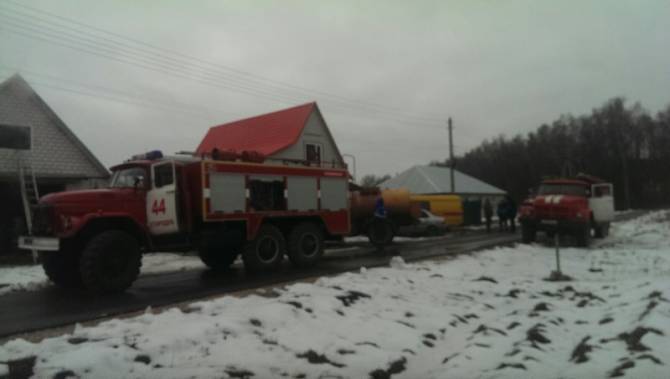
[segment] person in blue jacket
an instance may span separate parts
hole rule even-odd
[[[386,218],[387,214],[383,198],[382,196],[379,196],[376,201],[375,206],[374,212],[374,216],[378,218]]]

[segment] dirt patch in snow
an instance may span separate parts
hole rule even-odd
[[[29,378],[33,377],[34,373],[33,369],[34,369],[36,358],[35,356],[31,356],[25,358],[4,362],[8,367],[9,374],[8,378]]]
[[[622,363],[610,372],[609,377],[611,378],[620,377],[625,375],[625,371],[635,366],[635,362],[627,359]]]
[[[407,360],[404,356],[400,359],[392,362],[387,369],[378,369],[373,371],[369,374],[371,379],[390,379],[392,375],[400,373],[406,370],[406,366]]]
[[[571,355],[570,361],[578,364],[583,363],[589,360],[588,352],[589,354],[593,349],[593,345],[589,345],[587,342],[590,340],[591,336],[587,336],[582,339],[580,343],[576,346]]]
[[[520,363],[501,363],[496,369],[496,370],[500,370],[508,368],[512,368],[517,369],[526,370],[526,366]]]
[[[635,352],[641,352],[648,351],[651,349],[645,345],[641,343],[642,338],[648,333],[652,333],[660,336],[664,336],[664,333],[660,330],[653,328],[642,327],[638,326],[632,332],[625,332],[620,334],[616,337],[601,340],[601,343],[606,343],[618,340],[625,342],[627,346],[628,351],[632,353]]]
[[[498,284],[498,281],[490,277],[484,276],[482,276],[472,281],[485,281],[490,282],[496,284]]]
[[[231,369],[224,370],[224,371],[230,378],[243,379],[247,379],[251,378],[256,375],[253,372],[246,370]]]
[[[301,354],[297,354],[296,357],[306,359],[309,363],[314,364],[328,364],[338,368],[346,367],[346,365],[340,363],[334,362],[329,359],[324,355],[318,353],[313,350],[309,350],[306,352]]]
[[[336,299],[340,300],[346,308],[352,305],[362,298],[370,298],[372,297],[368,294],[362,292],[350,290],[344,295],[342,295],[336,296]]]
[[[531,328],[527,330],[526,335],[526,340],[530,342],[532,346],[538,349],[542,350],[538,344],[547,344],[551,343],[551,340],[545,336],[545,325],[540,323],[535,325]]]

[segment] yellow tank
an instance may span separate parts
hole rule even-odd
[[[417,195],[413,194],[409,196],[411,202],[420,204],[422,208],[429,210],[432,213],[438,216],[443,216],[447,225],[452,226],[463,225],[463,210],[461,197],[457,195]]]
[[[381,190],[376,189],[367,189],[363,192],[359,191],[352,192],[351,197],[351,213],[353,218],[361,217],[369,217],[374,214],[374,209],[377,198],[381,195],[384,201],[384,205],[389,214],[396,216],[404,216],[416,218],[419,216],[420,210],[417,205],[411,202],[409,190],[401,189],[389,189]]]

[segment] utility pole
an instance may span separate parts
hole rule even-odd
[[[450,177],[450,185],[451,193],[455,193],[455,189],[454,168],[453,144],[453,139],[452,132],[453,128],[451,116],[448,119],[449,146],[449,155]]]

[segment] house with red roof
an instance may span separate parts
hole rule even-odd
[[[262,115],[211,127],[196,150],[197,155],[211,155],[216,148],[219,152],[241,154],[245,152],[257,152],[273,161],[302,161],[310,164],[343,167],[344,162],[332,135],[316,103],[313,102]]]

